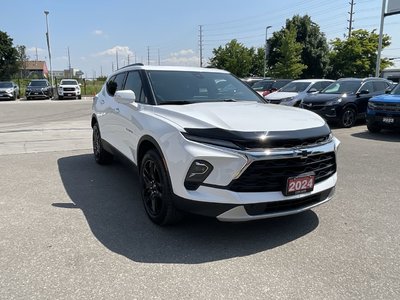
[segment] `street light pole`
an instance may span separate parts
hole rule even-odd
[[[51,55],[50,44],[49,34],[48,17],[49,11],[44,11],[44,13],[46,17],[46,29],[47,29],[46,33],[46,37],[48,49],[49,58],[50,70],[50,78],[51,86],[53,89],[53,80],[52,63]]]
[[[264,77],[266,77],[267,62],[268,54],[268,41],[267,37],[268,33],[268,29],[272,27],[273,26],[268,26],[266,27],[265,44],[265,49],[264,66]]]

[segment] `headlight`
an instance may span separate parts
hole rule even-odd
[[[375,110],[377,107],[378,106],[374,103],[369,101],[368,104],[368,108],[372,110]]]
[[[342,98],[338,98],[340,99],[333,100],[326,102],[327,107],[328,106],[332,106],[338,104],[342,102]]]
[[[186,139],[197,142],[205,144],[208,144],[218,146],[235,149],[240,149],[240,147],[232,142],[225,140],[211,138],[192,135],[182,132],[182,134]]]
[[[11,88],[9,89],[7,89],[6,92],[8,93],[12,93],[13,91],[13,89]]]
[[[287,97],[289,98],[285,98],[281,99],[281,102],[288,102],[293,100],[295,98],[293,97]]]

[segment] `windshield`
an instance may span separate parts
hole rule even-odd
[[[47,86],[47,85],[46,81],[31,81],[29,85],[30,86],[39,86],[44,87],[42,86]]]
[[[281,88],[280,92],[296,92],[296,93],[305,91],[306,89],[310,84],[310,82],[293,82],[289,83]]]
[[[262,91],[271,89],[272,85],[273,85],[273,81],[261,81],[256,83],[252,86],[253,90],[258,91]]]
[[[352,93],[356,93],[358,89],[359,89],[361,85],[361,81],[356,81],[352,80],[354,81],[337,81],[331,84],[322,91],[319,93],[328,94],[337,94]]]
[[[10,82],[0,82],[0,88],[12,88],[13,86],[14,85]]]
[[[60,84],[63,85],[78,85],[77,81],[73,80],[62,80]]]
[[[397,85],[391,92],[392,95],[400,95],[400,84],[397,84]]]
[[[153,88],[157,103],[162,104],[188,104],[202,102],[229,101],[262,101],[251,89],[251,88],[241,81],[230,74],[213,72],[170,71],[147,71]]]

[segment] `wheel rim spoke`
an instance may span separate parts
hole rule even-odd
[[[162,206],[162,185],[160,181],[160,174],[159,169],[157,165],[154,161],[150,160],[145,163],[143,170],[142,176],[143,180],[144,198],[146,207],[150,214],[156,216],[160,213]]]

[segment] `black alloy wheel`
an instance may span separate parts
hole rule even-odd
[[[149,150],[144,156],[141,164],[140,173],[140,179],[142,199],[147,214],[153,222],[159,225],[166,225],[175,223],[181,219],[181,215],[179,211],[177,211],[173,204],[172,197],[172,191],[166,169],[160,156],[155,150]]]
[[[93,136],[92,134],[93,149],[94,157],[97,163],[102,165],[111,163],[113,159],[113,155],[104,149],[102,143],[100,131],[97,123],[93,125]]]
[[[340,125],[345,128],[349,128],[353,126],[356,122],[356,111],[351,107],[346,107],[343,111],[341,116]]]

